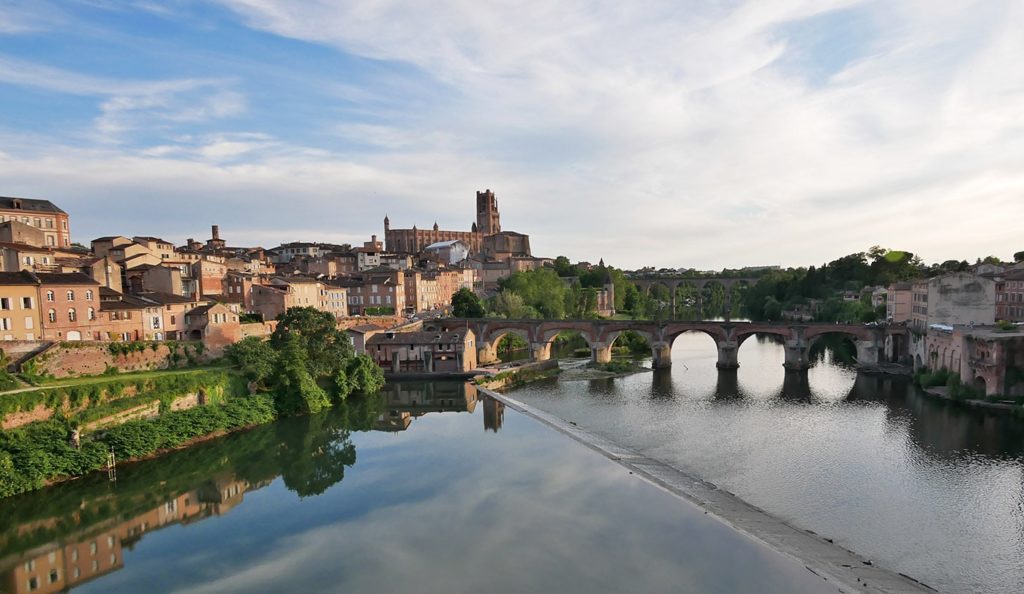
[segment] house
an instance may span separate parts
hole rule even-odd
[[[201,340],[206,347],[216,352],[222,352],[223,348],[242,339],[239,317],[222,304],[216,303],[196,307],[185,314],[186,338],[190,340]]]
[[[41,335],[41,323],[38,305],[38,279],[34,274],[24,271],[0,272],[0,338],[5,341],[16,340],[37,340]]]
[[[94,327],[100,325],[99,313],[100,305],[100,284],[94,279],[79,272],[73,273],[40,273],[34,274],[39,280],[39,298],[42,335],[43,340],[60,341],[76,341],[90,338]]]
[[[470,247],[464,242],[460,240],[447,240],[449,241],[435,242],[425,247],[423,251],[424,257],[445,265],[454,265],[467,259],[470,253]]]
[[[965,272],[958,272],[914,282],[912,286],[912,307],[911,318],[912,324],[919,332],[932,325],[937,324],[953,326],[958,325],[991,325],[995,322],[996,302],[996,283],[992,279]]]
[[[396,373],[406,372],[417,373],[465,373],[477,367],[477,362],[474,333],[467,328],[452,332],[438,331],[395,332],[389,331],[374,334],[366,342],[366,353],[387,372]]]
[[[70,220],[68,214],[47,200],[12,197],[0,197],[0,223],[11,221],[17,221],[43,231],[44,235],[44,244],[48,246],[66,248],[71,246],[70,232]]]

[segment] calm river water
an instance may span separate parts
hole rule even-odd
[[[807,374],[786,374],[782,346],[769,341],[747,340],[739,352],[740,370],[731,373],[717,372],[714,342],[706,336],[686,333],[675,342],[672,370],[639,374],[617,380],[545,382],[514,391],[514,397],[716,484],[798,526],[815,531],[879,563],[949,592],[1024,592],[1024,421],[971,412],[922,397],[907,381],[858,375],[826,350]]]
[[[0,502],[0,592],[35,592],[339,592],[395,593],[546,592],[591,594],[597,592],[821,592],[824,583],[803,566],[734,531],[693,506],[631,475],[622,467],[574,441],[483,396],[468,384],[393,384],[371,402],[355,402],[320,415],[288,419],[137,464],[120,466],[115,481],[102,474]]]

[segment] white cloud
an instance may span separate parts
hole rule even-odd
[[[245,195],[252,205],[245,227],[270,228],[283,197],[319,212],[345,212],[341,218],[321,218],[323,233],[375,233],[386,211],[398,226],[429,225],[464,228],[470,224],[473,190],[490,187],[498,193],[505,228],[531,233],[534,252],[637,266],[645,264],[710,268],[748,264],[810,264],[878,244],[917,251],[929,261],[1017,252],[1016,236],[992,219],[1024,215],[1019,199],[1024,193],[1024,110],[1022,3],[1017,0],[954,3],[780,0],[709,4],[701,2],[439,2],[419,5],[389,0],[354,2],[259,0],[222,0],[251,27],[369,58],[414,66],[415,73],[359,84],[327,70],[317,85],[342,101],[359,105],[364,120],[342,119],[326,110],[308,125],[351,145],[332,152],[276,129],[273,142],[226,138],[200,148],[192,141],[109,155],[54,147],[80,182],[69,186],[104,193],[93,170],[107,171],[96,155],[120,164],[109,183],[136,195],[176,171],[187,178],[180,187],[208,195]],[[152,125],[172,131],[183,121],[213,121],[241,113],[247,104],[226,79],[142,83],[109,81],[0,61],[0,79],[66,92],[104,95],[103,111],[94,124],[117,140]],[[40,163],[12,151],[10,175],[25,187],[65,204],[64,189],[46,177]],[[828,29],[838,22],[856,22],[856,48],[833,47]],[[824,28],[821,45],[806,46],[800,28]],[[418,91],[435,93],[428,102],[415,103]],[[825,74],[807,76],[809,62]]]

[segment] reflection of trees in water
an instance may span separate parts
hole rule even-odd
[[[814,340],[808,352],[808,358],[811,365],[830,362],[839,364],[850,365],[856,364],[857,356],[856,347],[851,338],[842,334],[833,333],[823,335]]]
[[[0,548],[7,556],[51,543],[81,538],[143,514],[187,492],[207,490],[211,482],[237,481],[251,485],[264,485],[281,474],[285,486],[304,497],[321,493],[343,480],[345,468],[355,463],[355,448],[350,439],[351,430],[367,430],[383,409],[383,397],[377,395],[370,397],[354,396],[330,410],[317,415],[288,418],[204,443],[151,460],[119,466],[117,483],[110,483],[105,475],[95,474],[45,490],[0,501]]]
[[[335,484],[343,480],[345,468],[355,463],[356,453],[342,415],[332,415],[328,413],[301,417],[298,421],[306,427],[280,427],[281,443],[277,451],[284,486],[303,497],[319,495]]]

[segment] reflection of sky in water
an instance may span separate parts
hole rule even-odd
[[[822,582],[800,566],[724,526],[694,507],[630,475],[624,469],[588,449],[512,411],[507,411],[500,433],[483,433],[479,407],[476,414],[431,414],[415,420],[405,433],[353,433],[358,461],[346,470],[344,479],[319,496],[300,499],[277,479],[270,486],[246,493],[244,502],[224,515],[149,533],[124,555],[124,568],[79,588],[75,592],[302,592],[821,592]]]
[[[970,412],[922,398],[900,380],[859,376],[848,367],[833,364],[829,353],[805,374],[786,374],[782,346],[749,338],[738,351],[739,371],[718,374],[714,342],[704,334],[688,333],[675,341],[671,371],[641,374],[613,381],[547,383],[516,390],[514,397],[722,486],[768,511],[947,592],[1024,592],[1024,422]]]

